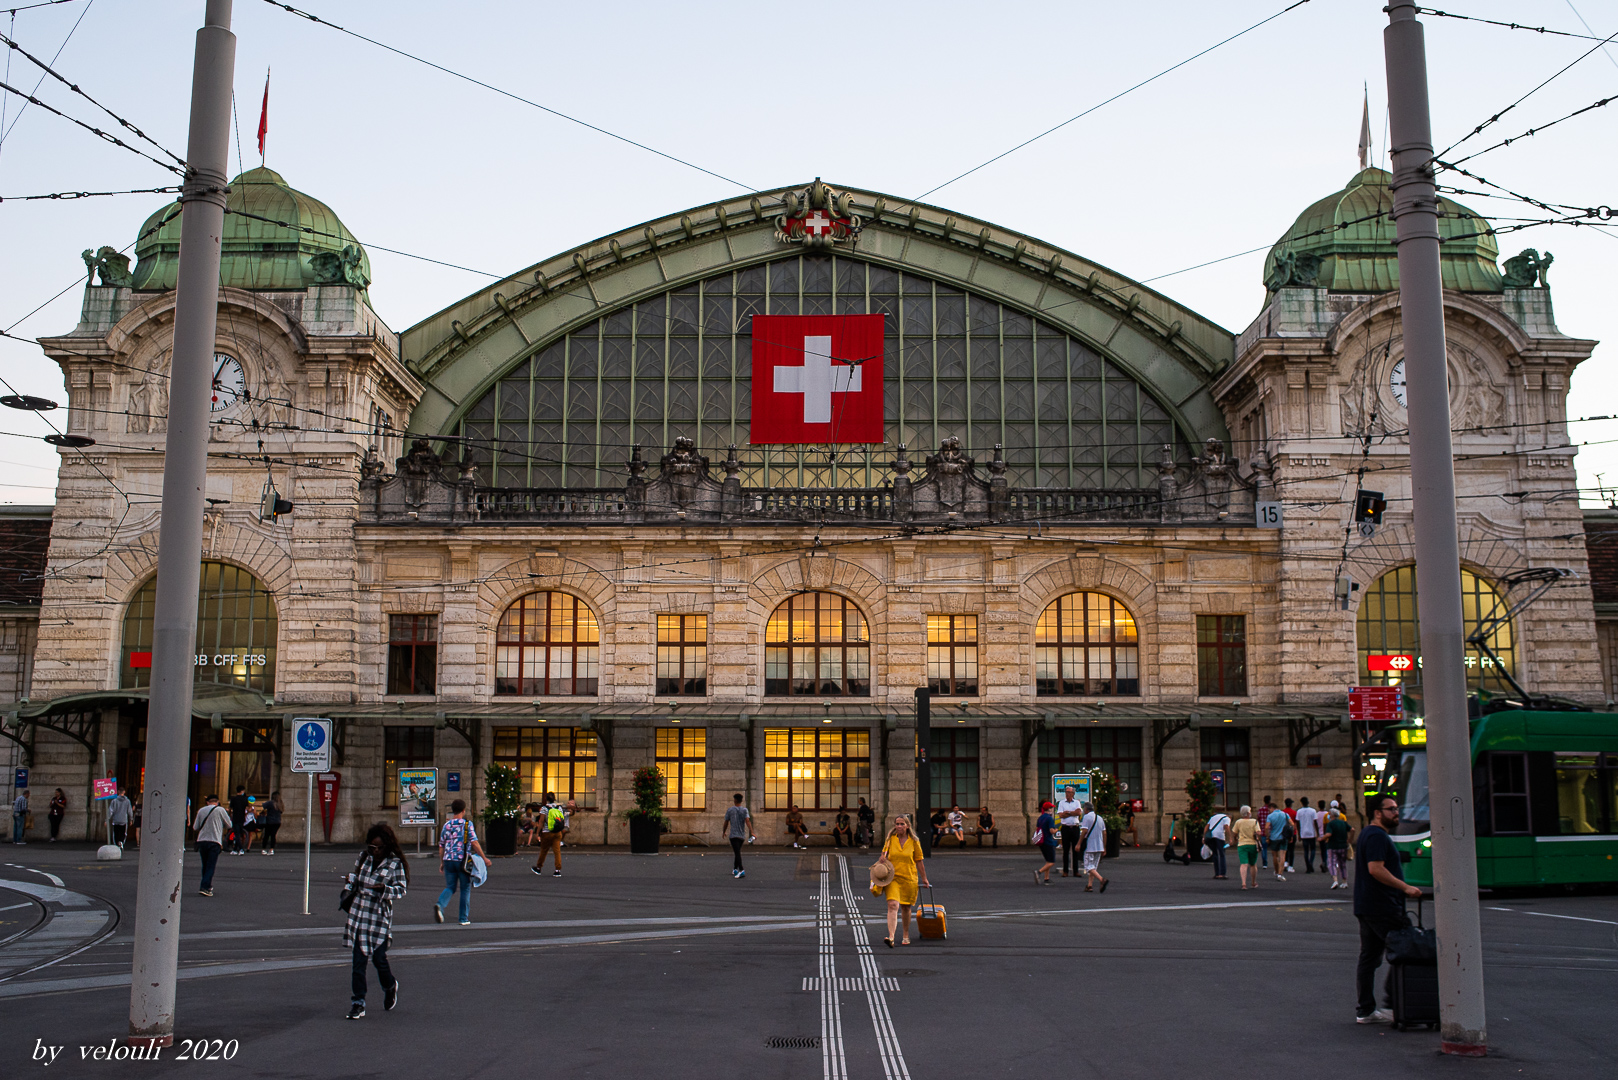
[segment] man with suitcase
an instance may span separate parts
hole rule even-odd
[[[1420,898],[1422,890],[1403,881],[1401,857],[1389,834],[1399,821],[1399,804],[1394,797],[1378,793],[1368,800],[1369,823],[1361,831],[1356,848],[1354,892],[1354,911],[1360,929],[1360,950],[1356,976],[1357,991],[1356,1022],[1362,1024],[1392,1023],[1392,969],[1384,986],[1384,997],[1391,1008],[1376,1008],[1374,978],[1385,952],[1389,933],[1411,927],[1405,908],[1405,897]]]

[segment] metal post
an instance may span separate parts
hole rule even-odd
[[[1384,37],[1393,160],[1392,190],[1397,231],[1402,329],[1406,361],[1411,472],[1431,804],[1432,853],[1441,1009],[1441,1046],[1445,1053],[1479,1057],[1487,1051],[1466,683],[1440,253],[1423,29],[1413,0],[1391,0]]]
[[[930,689],[923,688],[915,690],[916,704],[916,785],[917,807],[915,829],[922,848],[924,858],[931,858],[930,818],[931,814],[931,782],[929,757],[930,743]]]
[[[306,802],[305,876],[303,905],[302,914],[306,915],[310,914],[309,902],[311,874],[312,846],[313,792],[314,773],[310,771],[307,775],[308,784]]]
[[[159,540],[143,822],[147,840],[139,864],[132,970],[130,1033],[132,1043],[169,1045],[173,1042],[189,751],[212,368],[216,339],[221,243],[228,176],[228,139],[236,41],[230,30],[232,0],[207,0],[204,26],[197,32],[186,171],[181,197],[183,208]]]

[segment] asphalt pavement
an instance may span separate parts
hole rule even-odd
[[[302,849],[221,858],[213,898],[197,897],[198,858],[188,855],[177,1013],[180,1044],[156,1061],[96,1060],[96,1048],[117,1047],[126,1030],[137,855],[104,864],[85,846],[29,844],[0,854],[0,1075],[165,1075],[177,1071],[284,1077],[508,1076],[540,1071],[576,1077],[912,1078],[1057,1075],[1070,1078],[1330,1076],[1612,1076],[1611,1017],[1618,990],[1618,896],[1533,894],[1483,898],[1490,1057],[1470,1062],[1440,1056],[1437,1033],[1355,1025],[1353,1007],[1357,930],[1347,892],[1329,890],[1325,874],[1296,874],[1248,892],[1142,849],[1108,862],[1109,891],[1086,894],[1078,878],[1035,885],[1030,848],[943,850],[927,866],[949,916],[949,939],[887,949],[882,905],[866,889],[869,852],[746,849],[747,877],[731,878],[729,849],[678,849],[656,856],[570,846],[559,878],[530,874],[525,857],[496,861],[488,883],[474,892],[471,927],[431,920],[442,878],[432,857],[413,861],[410,893],[397,906],[391,959],[402,989],[398,1009],[385,1013],[372,972],[368,1017],[348,1022],[349,974],[336,895],[353,850],[316,848],[311,916],[302,915]],[[202,1039],[218,1060],[177,1061],[188,1040]]]

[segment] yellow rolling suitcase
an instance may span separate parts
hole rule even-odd
[[[944,907],[934,902],[932,886],[928,885],[928,902],[918,905],[916,912],[918,927],[921,937],[929,939],[947,939],[946,912]]]

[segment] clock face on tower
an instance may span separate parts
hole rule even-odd
[[[240,362],[227,354],[217,352],[213,358],[214,368],[212,383],[211,411],[218,412],[235,405],[246,397],[245,374]]]
[[[1405,360],[1401,359],[1392,366],[1389,378],[1389,388],[1393,397],[1400,407],[1407,407],[1406,371]]]

